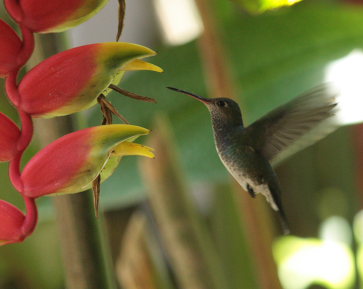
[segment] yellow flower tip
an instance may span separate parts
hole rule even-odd
[[[146,128],[134,125],[126,124],[112,124],[110,125],[102,125],[94,127],[95,132],[96,131],[100,131],[102,135],[103,134],[107,136],[108,135],[113,134],[117,135],[119,133],[124,134],[145,135],[149,134],[150,130]]]
[[[143,156],[153,159],[155,159],[154,149],[150,147],[146,146],[143,146],[145,150],[144,149],[145,154]]]
[[[125,142],[132,142],[142,135],[146,135],[151,131],[147,129],[139,126],[124,124],[113,124],[109,125],[105,125],[94,127],[92,129],[92,134],[91,132],[92,137],[91,141],[96,151],[102,147],[102,151],[108,151],[108,153],[114,150],[120,143]]]
[[[153,148],[139,144],[126,141],[124,142],[123,142],[118,145],[113,149],[112,156],[116,156],[120,157],[132,155],[142,156],[150,158],[155,158],[155,156],[153,152]]]
[[[120,55],[118,54],[127,55],[131,55],[135,57],[139,57],[141,58],[148,57],[156,55],[155,51],[147,47],[138,44],[123,42],[106,42],[104,43],[100,43],[100,47],[104,50],[102,54],[105,55],[109,54],[110,55]]]
[[[163,69],[158,66],[153,64],[139,59],[135,59],[125,64],[122,68],[122,70],[126,71],[130,71],[145,70],[159,72],[163,72]]]
[[[143,57],[141,58],[154,56],[158,53],[152,49],[142,45],[131,43],[122,43],[126,45],[125,46],[129,45],[133,46],[130,48],[134,51],[138,51],[143,54],[145,55],[140,57]]]

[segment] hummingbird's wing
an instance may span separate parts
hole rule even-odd
[[[257,148],[260,149],[264,156],[274,165],[291,155],[322,138],[336,128],[336,124],[331,118],[335,113],[335,107],[337,104],[335,99],[338,93],[331,87],[327,85],[321,85],[313,90],[298,97],[284,105],[274,110],[252,124],[247,129],[253,138],[258,140]]]

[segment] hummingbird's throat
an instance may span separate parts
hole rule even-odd
[[[213,107],[207,105],[208,108],[211,116],[212,125],[215,132],[216,131],[222,132],[234,131],[235,129],[239,129],[243,128],[243,123],[241,115],[235,116],[237,115],[232,115],[223,113],[219,111],[214,110]]]

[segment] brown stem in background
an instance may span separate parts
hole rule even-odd
[[[93,210],[92,197],[89,191],[78,194],[54,197],[54,202],[60,234],[60,240],[63,256],[64,268],[66,275],[66,279],[67,289],[111,289],[115,288],[115,282],[110,263],[111,258],[108,253],[104,245],[105,241],[105,233],[100,227],[95,218]],[[71,117],[63,117],[44,120],[45,119],[36,119],[35,123],[37,135],[43,147],[61,136],[74,130]],[[33,61],[44,59],[64,48],[64,39],[62,35],[56,34],[38,35],[37,51]]]
[[[94,204],[95,214],[98,219],[99,215],[99,205],[100,193],[101,175],[98,175],[95,180],[94,180],[92,184],[93,198]]]
[[[124,24],[124,18],[125,14],[126,6],[125,0],[119,0],[119,5],[118,22],[118,29],[116,39],[117,42],[119,40],[122,33],[123,28]]]
[[[151,259],[148,250],[147,238],[148,232],[146,217],[140,213],[135,212],[130,221],[122,243],[121,257],[118,262],[117,267],[119,282],[124,285],[127,289],[135,289],[144,288],[157,289],[155,282],[155,278],[153,274],[156,270],[153,268]]]
[[[215,19],[211,5],[211,1],[205,0],[196,0],[196,3],[199,9],[200,16],[201,16],[204,28],[204,32],[199,39],[199,48],[202,59],[202,63],[204,67],[204,72],[208,86],[209,94],[213,97],[226,97],[234,99],[236,98],[236,89],[232,74],[230,65],[228,61],[228,56],[226,53],[218,33],[218,26]]]
[[[282,289],[280,282],[278,278],[277,269],[272,253],[273,240],[276,233],[274,230],[274,226],[271,209],[263,198],[252,199],[247,192],[241,190],[240,185],[233,180],[233,186],[236,197],[240,202],[239,206],[241,209],[252,253],[251,255],[254,257],[255,268],[258,268],[257,273],[261,288],[266,289]]]
[[[140,211],[136,211],[133,215],[130,220],[122,242],[122,249],[116,265],[117,276],[121,284],[123,284],[126,289],[172,289],[176,288],[172,284],[166,267],[163,265],[153,233],[150,229],[147,217]]]

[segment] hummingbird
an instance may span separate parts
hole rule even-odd
[[[208,108],[211,118],[216,149],[221,161],[232,176],[251,197],[255,198],[257,194],[262,194],[274,210],[279,212],[280,221],[285,234],[289,233],[287,218],[282,205],[280,185],[272,166],[282,159],[303,146],[309,145],[312,141],[322,137],[331,129],[327,125],[323,125],[327,119],[331,118],[335,113],[335,108],[337,104],[335,100],[336,94],[333,90],[329,91],[328,87],[323,86],[304,94],[277,108],[248,126],[244,126],[241,110],[237,102],[229,98],[205,98],[178,88],[168,87],[166,88],[191,96],[201,102]],[[309,141],[301,142],[301,138],[310,134],[314,136]]]

